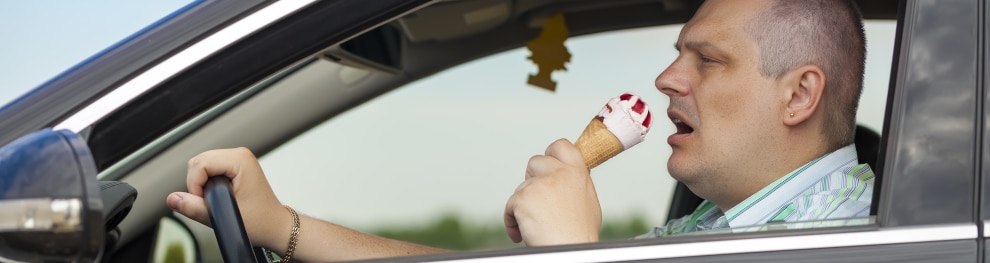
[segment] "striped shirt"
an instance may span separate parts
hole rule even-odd
[[[670,221],[662,227],[656,227],[651,231],[636,238],[650,238],[717,229],[737,228],[781,222],[795,222],[869,216],[873,188],[874,174],[867,164],[859,164],[854,144],[850,145],[813,160],[770,184],[724,213],[713,203],[706,200],[701,203],[692,214]]]

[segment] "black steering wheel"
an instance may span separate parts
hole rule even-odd
[[[230,179],[224,176],[211,176],[207,181],[204,187],[204,195],[214,232],[222,255],[225,262],[268,262],[267,258],[260,248],[253,249],[247,234],[235,199],[231,190],[231,183]]]

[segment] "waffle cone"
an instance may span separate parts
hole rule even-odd
[[[624,147],[617,137],[613,135],[599,118],[594,118],[586,127],[578,139],[575,144],[581,153],[586,165],[588,169],[592,169],[623,151]]]

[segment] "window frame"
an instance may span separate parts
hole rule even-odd
[[[900,1],[898,13],[898,22],[882,139],[877,174],[894,174],[878,181],[875,199],[877,223],[873,225],[706,236],[678,236],[665,238],[549,247],[538,247],[504,251],[478,252],[390,259],[389,262],[483,262],[509,260],[563,261],[606,261],[647,260],[667,257],[662,253],[652,254],[655,250],[692,248],[708,250],[663,262],[707,262],[720,259],[747,262],[791,262],[795,257],[816,254],[829,256],[809,259],[827,262],[850,260],[887,261],[893,256],[908,260],[926,261],[937,258],[943,261],[970,261],[983,257],[985,245],[973,246],[985,237],[982,219],[977,219],[978,205],[987,205],[981,201],[988,193],[984,189],[990,185],[981,179],[981,160],[990,161],[982,155],[983,137],[990,129],[979,130],[984,121],[982,97],[983,39],[982,22],[986,11],[980,1],[962,0],[935,4],[935,0],[921,1]],[[937,116],[973,125],[948,134],[940,133],[939,137],[925,137],[935,128],[920,124],[927,120],[914,113],[925,110],[916,100],[940,101],[954,94],[964,94],[972,99],[951,105],[957,111]],[[922,72],[938,72],[934,64],[947,65],[960,69],[948,72],[939,78],[961,81],[955,85],[936,86],[950,92],[928,92],[935,86],[918,74]],[[939,150],[949,151],[960,149],[969,156],[961,165],[949,167],[930,162]],[[946,172],[956,175],[955,181],[962,189],[934,190],[926,187],[944,183]],[[948,169],[937,173],[905,169],[913,161]],[[733,244],[743,246],[756,243],[763,247],[721,254],[722,246]],[[924,38],[934,28],[949,30],[950,38]],[[594,258],[596,252],[620,254],[642,252],[649,255]],[[939,202],[916,203],[910,198],[936,196]],[[972,12],[958,16],[939,16],[948,10],[964,10]],[[792,247],[791,242],[818,242],[818,247]],[[945,39],[966,43],[962,48],[947,48]],[[930,138],[924,149],[909,138]],[[943,204],[962,201],[964,205],[947,210]],[[927,212],[946,211],[942,216],[924,217]],[[766,249],[767,240],[781,247]],[[947,138],[962,138],[962,142],[945,140]],[[873,240],[877,243],[858,242],[853,240]],[[921,239],[907,239],[917,235],[926,236]],[[933,231],[923,234],[910,231]],[[919,151],[926,154],[910,156]]]

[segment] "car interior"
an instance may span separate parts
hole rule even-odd
[[[258,156],[262,156],[318,125],[372,99],[420,79],[473,60],[522,46],[539,34],[543,23],[558,12],[564,14],[571,37],[610,31],[682,23],[688,20],[702,1],[686,0],[541,0],[523,1],[501,0],[472,0],[468,1],[440,1],[391,21],[346,42],[328,47],[231,96],[221,99],[207,110],[182,120],[180,125],[142,139],[147,142],[128,152],[101,155],[101,149],[111,149],[109,141],[105,147],[93,146],[102,180],[120,180],[140,190],[126,219],[119,223],[120,237],[112,262],[127,262],[146,259],[151,252],[160,218],[175,216],[163,203],[169,192],[185,190],[185,164],[190,157],[209,149],[247,146]],[[860,159],[875,167],[881,134],[860,125],[855,134]],[[188,228],[198,244],[203,261],[210,262],[220,257],[208,248],[215,242],[209,229],[180,216],[175,218]],[[667,218],[674,218],[691,212],[701,200],[679,183],[674,191]],[[866,19],[896,19],[896,1],[857,1]],[[96,126],[111,127],[124,124],[125,118],[108,118]],[[148,96],[151,109],[160,103],[171,103],[168,96]],[[87,135],[94,139],[101,136],[97,128]],[[103,133],[106,141],[114,137]]]

